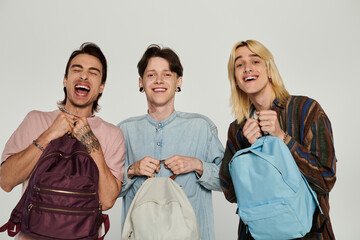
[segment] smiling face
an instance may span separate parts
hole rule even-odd
[[[139,78],[139,86],[144,88],[148,103],[149,109],[154,108],[164,107],[169,108],[170,111],[173,111],[174,107],[174,103],[175,93],[177,87],[181,87],[182,81],[182,77],[178,77],[176,73],[171,71],[167,60],[163,58],[159,57],[153,57],[149,59],[149,60],[146,68],[142,78]]]
[[[271,84],[269,78],[271,78],[268,73],[265,61],[256,54],[249,50],[248,46],[243,46],[238,48],[235,52],[235,65],[234,63],[235,71],[235,75],[237,86],[250,97],[259,95],[264,94],[272,93],[272,89]]]
[[[66,87],[67,95],[67,99],[65,107],[67,110],[74,113],[79,111],[83,112],[85,116],[92,113],[92,106],[94,102],[98,98],[99,94],[103,92],[104,86],[101,82],[103,69],[101,63],[98,58],[91,55],[85,54],[80,54],[73,58],[69,66],[68,73],[67,77],[64,78],[63,83],[64,87]]]

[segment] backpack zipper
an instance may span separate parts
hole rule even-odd
[[[83,153],[87,155],[90,155],[85,151],[79,150],[81,151],[77,151],[70,153],[72,154],[66,155],[61,154],[63,153],[58,153],[61,157],[65,158],[69,158],[73,156],[75,154],[79,153]]]
[[[26,225],[27,229],[29,228],[30,218],[33,207],[34,208],[37,210],[44,210],[56,212],[71,213],[80,213],[91,214],[95,213],[95,210],[72,210],[56,208],[49,207],[37,206],[31,203],[29,203],[27,211],[28,209],[27,220]]]
[[[84,192],[79,192],[71,191],[61,190],[46,188],[41,188],[36,185],[34,185],[34,188],[37,192],[46,191],[58,193],[68,194],[81,195],[96,195],[96,192],[92,192],[88,193]]]
[[[50,153],[42,158],[43,159],[47,158],[53,155],[58,155],[64,158],[69,158],[73,156],[73,155],[77,153],[81,153],[89,155],[86,151],[79,150],[81,151],[76,151],[68,155],[64,155],[60,152],[54,152]],[[31,174],[30,175],[29,179],[31,178],[37,168],[39,164],[36,164]]]
[[[53,211],[57,212],[74,213],[95,213],[95,210],[74,210],[64,209],[48,207],[40,206],[36,206],[33,204],[29,204],[28,208],[28,212],[30,213],[33,207],[43,210]],[[30,217],[30,214],[29,215]]]
[[[64,158],[69,158],[78,153],[83,153],[88,155],[89,154],[85,151],[80,150],[78,151],[72,152],[71,154],[65,155],[64,155],[60,152],[54,152],[50,153],[43,158],[47,158],[53,155],[58,155]]]

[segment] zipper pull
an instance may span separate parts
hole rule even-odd
[[[30,218],[31,211],[34,206],[33,204],[29,204],[28,208],[27,211],[28,209],[27,218],[26,227],[28,230],[29,226]]]
[[[34,206],[33,204],[29,204],[28,209],[28,211],[29,213]]]
[[[34,187],[33,187],[35,191],[39,192],[41,190],[38,186],[34,185]]]
[[[99,206],[97,216],[97,224],[99,227],[102,223],[102,206],[99,200]]]
[[[38,186],[34,185],[34,187],[33,187],[36,192],[36,206],[39,206],[39,198],[40,190],[41,190]],[[38,213],[38,209],[37,207],[37,211]]]

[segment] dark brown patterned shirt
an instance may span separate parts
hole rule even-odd
[[[277,112],[278,117],[281,128],[288,134],[285,141],[291,152],[301,172],[306,178],[312,188],[316,192],[321,207],[328,220],[322,233],[317,233],[313,228],[303,239],[315,239],[319,240],[326,239],[335,239],[329,216],[329,193],[336,181],[336,161],[331,124],[327,116],[317,101],[304,96],[291,96],[283,107],[275,100],[272,109]],[[233,156],[238,150],[249,147],[251,145],[243,135],[242,129],[246,121],[246,119],[239,124],[234,120],[229,127],[226,148],[220,171],[221,185],[226,198],[230,202],[236,202],[236,197],[228,166]],[[240,220],[238,229],[239,239],[252,239],[246,228],[245,224]],[[316,220],[318,226],[323,220],[321,214]]]

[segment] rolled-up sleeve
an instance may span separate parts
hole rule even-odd
[[[220,185],[219,172],[222,159],[224,152],[224,148],[219,139],[218,134],[217,127],[214,125],[210,127],[209,139],[208,143],[206,147],[205,161],[203,161],[203,172],[202,176],[198,179],[198,183],[204,187],[209,190],[220,191],[222,190]]]

